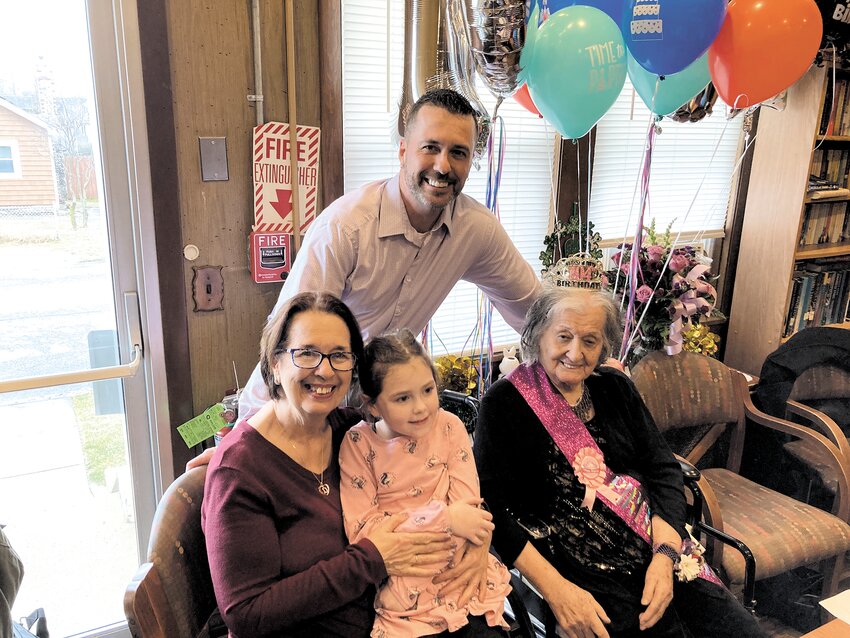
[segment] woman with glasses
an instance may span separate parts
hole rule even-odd
[[[347,544],[340,501],[338,451],[346,430],[361,419],[357,411],[339,407],[348,392],[358,357],[362,357],[363,343],[357,322],[345,304],[331,294],[303,293],[293,297],[265,327],[261,342],[261,373],[271,398],[257,413],[237,425],[224,440],[210,464],[206,479],[202,518],[217,604],[232,637],[281,636],[368,636],[373,624],[375,587],[388,576],[433,576],[448,560],[452,544],[449,534],[424,532],[408,533],[393,531],[406,520],[404,515],[392,517],[358,542]]]

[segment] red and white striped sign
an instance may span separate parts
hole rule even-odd
[[[254,128],[253,143],[254,154],[253,177],[255,200],[255,224],[253,230],[260,233],[276,232],[293,233],[292,206],[292,192],[289,129],[288,123],[269,122]],[[316,214],[319,167],[320,128],[316,127],[297,125],[296,153],[298,165],[300,232],[305,233]]]

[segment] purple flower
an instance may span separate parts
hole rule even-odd
[[[666,249],[662,246],[656,245],[651,245],[645,248],[647,253],[649,263],[655,263],[660,261]]]
[[[653,295],[652,288],[646,285],[641,285],[635,292],[635,297],[637,301],[641,303],[645,303],[651,299]]]
[[[671,271],[676,272],[680,272],[686,268],[690,264],[690,260],[685,255],[677,254],[672,256],[669,263],[669,267]]]

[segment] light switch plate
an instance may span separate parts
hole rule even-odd
[[[193,266],[194,274],[192,284],[193,299],[195,304],[194,312],[206,312],[218,310],[223,310],[223,283],[222,266],[203,266],[197,267]]]
[[[225,181],[229,180],[227,160],[226,137],[199,137],[201,175],[203,181]]]

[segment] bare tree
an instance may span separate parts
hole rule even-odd
[[[90,145],[86,140],[86,128],[89,123],[89,114],[84,99],[66,99],[55,100],[55,112],[50,122],[54,130],[54,145],[59,161],[64,167],[66,181],[67,203],[71,224],[74,229],[87,227],[88,211],[87,193],[94,177],[93,158]]]

